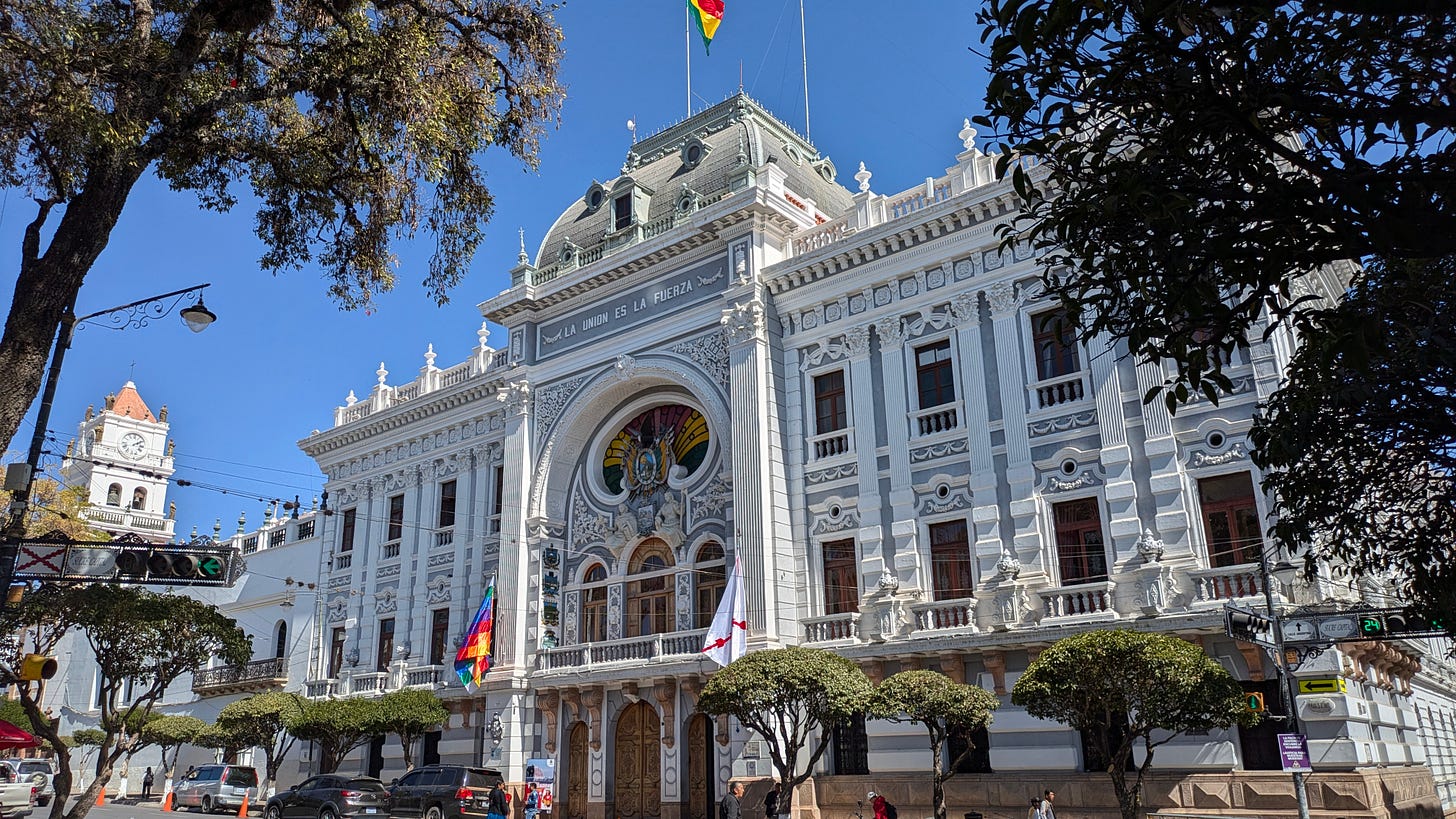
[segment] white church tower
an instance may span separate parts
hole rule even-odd
[[[134,534],[152,542],[165,543],[173,538],[174,516],[166,505],[166,491],[174,469],[166,406],[161,407],[160,417],[154,416],[130,380],[115,394],[106,396],[104,408],[99,414],[90,406],[62,465],[61,478],[66,486],[88,486],[88,507],[85,515],[95,528],[117,535]]]

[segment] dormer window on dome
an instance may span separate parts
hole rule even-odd
[[[610,193],[611,205],[611,216],[607,228],[608,235],[618,234],[640,225],[645,224],[651,197],[653,191],[638,183],[631,176],[623,175],[613,185]]]
[[[600,209],[606,198],[606,189],[599,183],[594,181],[584,196],[584,200],[588,213],[593,213]]]
[[[686,169],[694,169],[700,164],[710,151],[710,147],[699,136],[694,135],[687,138],[680,147],[680,158]]]

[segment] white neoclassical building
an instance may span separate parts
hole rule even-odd
[[[493,764],[519,783],[528,758],[556,760],[559,812],[569,818],[707,819],[729,777],[769,774],[764,744],[734,724],[695,713],[696,696],[715,667],[698,653],[734,555],[746,570],[752,649],[804,643],[851,656],[875,680],[905,668],[932,668],[1003,695],[1003,706],[950,791],[953,810],[1022,810],[1029,793],[1053,785],[1081,815],[1113,815],[1107,779],[1075,730],[1030,718],[1005,696],[1031,658],[1061,636],[1094,627],[1153,629],[1189,637],[1278,709],[1273,665],[1260,649],[1224,637],[1222,606],[1231,599],[1263,604],[1259,558],[1267,509],[1244,440],[1256,402],[1276,389],[1295,340],[1283,327],[1231,359],[1232,393],[1170,413],[1139,399],[1165,376],[1100,337],[1085,346],[1059,333],[1030,251],[1001,249],[997,230],[1017,208],[967,127],[958,154],[928,163],[924,185],[885,196],[861,165],[849,190],[834,163],[752,100],[740,94],[633,145],[618,173],[590,182],[510,273],[510,288],[480,304],[483,316],[509,333],[497,349],[482,324],[478,349],[441,369],[431,346],[418,373],[392,387],[383,364],[368,395],[335,410],[334,426],[300,442],[327,475],[332,515],[323,518],[319,611],[306,689],[311,697],[369,695],[400,686],[435,686],[453,707],[448,728],[426,740],[423,759]],[[1452,731],[1456,685],[1443,643],[1344,643],[1303,664],[1298,675],[1347,680],[1344,693],[1299,696],[1297,707],[1315,759],[1310,794],[1317,808],[1379,817],[1433,815],[1455,806]],[[1154,807],[1256,816],[1293,815],[1290,777],[1279,772],[1272,719],[1258,729],[1184,737],[1159,750],[1149,800]],[[913,726],[854,722],[839,727],[805,797],[825,815],[847,816],[869,785],[924,811],[927,743]],[[483,690],[467,696],[449,669],[459,639],[493,577],[496,583],[495,662]],[[1371,593],[1322,579],[1274,590],[1285,604],[1350,604]],[[349,764],[388,777],[401,769],[397,752],[378,743]],[[1340,292],[1334,273],[1298,283],[1313,293]]]

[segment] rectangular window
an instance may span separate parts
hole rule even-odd
[[[606,613],[607,589],[604,585],[599,587],[584,589],[582,593],[582,626],[581,642],[598,642],[606,640]]]
[[[455,523],[456,503],[456,490],[457,484],[455,480],[451,480],[439,484],[439,495],[438,528],[444,528],[453,527]]]
[[[920,409],[926,409],[949,403],[955,400],[955,389],[949,339],[916,348],[917,383]]]
[[[844,429],[847,425],[847,407],[844,374],[843,369],[814,377],[814,391],[816,414],[816,434],[824,434]]]
[[[858,577],[858,563],[854,539],[825,542],[821,547],[823,559],[825,615],[857,612],[859,592]]]
[[[614,217],[614,230],[621,230],[630,226],[633,222],[631,197],[630,194],[618,197],[613,201]]]
[[[968,598],[974,595],[967,523],[963,520],[958,520],[929,525],[931,565],[934,599],[941,600]]]
[[[269,533],[268,544],[270,548],[280,546],[284,544],[286,536],[286,529],[281,528]]]
[[[295,540],[301,540],[310,538],[314,535],[315,527],[315,521],[309,520],[303,522],[298,525],[296,532]]]
[[[440,665],[444,663],[449,634],[449,609],[437,609],[432,612],[429,663],[433,665]]]
[[[255,553],[258,548],[258,536],[249,536],[244,539],[242,545],[242,553],[245,555]]]
[[[504,466],[497,466],[494,471],[494,487],[493,510],[492,514],[497,517],[501,515],[503,510],[504,478]]]
[[[1033,343],[1039,381],[1072,374],[1080,370],[1080,365],[1074,328],[1068,320],[1065,309],[1059,308],[1032,316]]]
[[[1053,512],[1059,565],[1062,585],[1074,585],[1084,583],[1105,582],[1108,577],[1098,501],[1094,497],[1053,505]]]
[[[1211,567],[1227,567],[1258,562],[1262,543],[1262,537],[1252,479],[1249,473],[1235,474],[1202,479],[1198,481],[1200,499]]]
[[[329,678],[333,679],[338,677],[341,670],[344,658],[345,634],[345,628],[337,627],[332,630],[329,659]]]
[[[352,551],[354,545],[356,525],[356,509],[351,508],[343,511],[342,515],[340,549],[341,552],[347,552]]]
[[[402,538],[404,515],[404,494],[389,496],[388,503],[387,534],[386,541],[396,541]]]
[[[377,654],[376,661],[376,671],[387,671],[394,651],[395,622],[394,618],[387,618],[379,621]]]

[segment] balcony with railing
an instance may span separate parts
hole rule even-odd
[[[1089,393],[1086,384],[1086,372],[1078,372],[1072,374],[1057,376],[1030,384],[1033,410],[1059,409],[1069,405],[1085,401]]]
[[[482,343],[467,360],[446,369],[435,368],[434,363],[436,356],[431,346],[425,355],[426,364],[415,379],[405,384],[391,387],[383,382],[389,372],[382,367],[378,370],[380,382],[363,400],[357,399],[351,391],[344,406],[336,407],[334,415],[336,427],[359,421],[389,408],[421,399],[435,392],[455,387],[468,381],[473,377],[488,374],[505,368],[508,363],[508,350],[493,350]]]
[[[109,530],[118,530],[142,534],[150,539],[157,536],[170,540],[174,533],[175,521],[163,515],[119,507],[99,506],[91,506],[84,510],[83,515],[87,520]]]
[[[333,559],[333,566],[334,570],[338,570],[351,568],[352,564],[352,553],[337,554]]]
[[[453,528],[449,528],[437,529],[433,534],[432,548],[437,549],[442,549],[452,546],[454,542],[454,532]]]
[[[616,640],[545,649],[540,654],[541,668],[545,670],[570,669],[581,669],[621,664],[657,663],[696,657],[701,654],[707,629],[700,629]]]
[[[395,540],[381,544],[381,560],[383,561],[399,559],[401,552],[401,541]]]
[[[280,688],[288,682],[288,662],[286,658],[270,658],[254,661],[238,666],[230,666],[197,670],[192,677],[192,689],[194,693],[205,696],[244,692],[257,692]]]
[[[807,618],[803,622],[805,633],[805,642],[810,644],[858,641],[860,612],[846,612],[836,614]]]
[[[853,428],[846,427],[841,429],[814,436],[809,439],[809,453],[812,460],[817,461],[854,453]]]
[[[405,668],[403,686],[410,688],[424,688],[431,689],[439,687],[444,681],[444,665],[430,665]]]
[[[953,431],[960,427],[960,416],[957,403],[949,403],[927,409],[918,410],[910,413],[912,435],[917,438],[931,437],[941,433]]]
[[[353,675],[349,681],[349,693],[355,695],[362,695],[377,694],[387,690],[388,674],[384,672],[369,672]]]
[[[312,699],[319,699],[337,696],[340,688],[340,681],[336,679],[322,679],[305,681],[305,695]]]
[[[1220,607],[1226,602],[1249,598],[1258,598],[1262,602],[1265,587],[1260,567],[1256,564],[1241,564],[1236,566],[1193,570],[1188,573],[1193,592],[1192,606],[1196,608],[1209,608]]]
[[[1104,581],[1043,589],[1038,592],[1043,604],[1045,618],[1115,619],[1117,614],[1114,608],[1113,593],[1114,583]]]
[[[957,631],[972,632],[976,630],[976,598],[966,597],[913,604],[909,607],[916,631]]]

